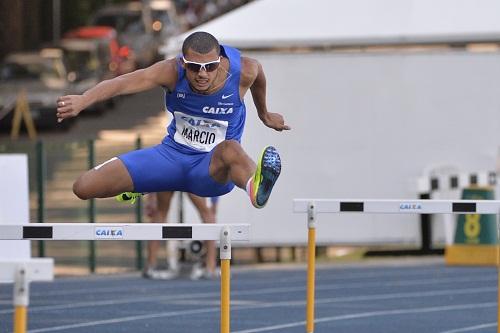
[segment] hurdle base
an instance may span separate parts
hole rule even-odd
[[[455,245],[446,246],[445,251],[445,261],[447,265],[463,265],[486,266],[497,266],[497,246],[493,245],[459,245],[455,244]]]

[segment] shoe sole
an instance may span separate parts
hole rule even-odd
[[[272,189],[280,174],[281,170],[281,163],[280,156],[276,149],[271,146],[264,147],[264,149],[259,158],[252,188],[252,204],[257,208],[261,208],[265,206],[272,191]]]

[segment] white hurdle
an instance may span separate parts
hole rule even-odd
[[[0,284],[5,283],[9,284],[14,282],[13,301],[14,308],[13,329],[13,333],[25,333],[27,329],[27,310],[29,303],[29,291],[30,283],[36,281],[53,281],[53,270],[54,262],[52,258],[28,258],[26,259],[0,259]]]
[[[315,232],[316,224],[316,213],[351,213],[374,214],[495,214],[500,217],[500,201],[496,200],[407,200],[403,199],[389,200],[363,199],[293,199],[293,208],[295,213],[307,213],[308,225],[308,250],[307,285],[306,318],[306,333],[314,333],[315,271],[315,260],[316,236]],[[500,281],[500,267],[499,263],[500,253],[500,249],[497,243],[497,270]],[[499,223],[497,217],[497,241],[500,235]],[[499,304],[497,321],[500,323],[500,307]],[[500,282],[499,283],[498,299],[500,304]],[[500,324],[496,331],[500,333]]]
[[[152,223],[130,224],[72,223],[42,223],[40,224],[20,224],[0,225],[0,240],[201,240],[219,240],[221,267],[221,304],[220,333],[230,333],[230,275],[231,241],[249,241],[249,224],[168,224]],[[23,289],[27,292],[22,297],[29,299],[27,289]],[[4,264],[0,261],[0,271],[3,271]],[[23,283],[19,277],[14,283]],[[25,331],[17,330],[14,333],[25,333]]]

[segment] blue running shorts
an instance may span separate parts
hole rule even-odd
[[[118,157],[125,165],[132,179],[134,186],[134,192],[146,193],[151,192],[176,191],[189,192],[202,197],[209,197],[220,196],[228,193],[235,187],[234,183],[230,182],[223,184],[217,182],[209,175],[209,168],[213,151],[206,153],[186,154],[173,149],[165,144],[159,144],[153,147],[132,151],[119,156]]]

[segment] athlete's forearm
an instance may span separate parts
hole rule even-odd
[[[143,69],[141,69],[109,80],[105,80],[101,82],[94,87],[88,90],[83,94],[85,98],[85,107],[97,102],[109,99],[118,95],[130,94],[150,89],[158,84],[150,78],[152,74]]]
[[[284,123],[284,119],[282,115],[277,113],[268,112],[266,102],[266,81],[264,73],[260,64],[258,66],[258,73],[253,83],[250,87],[259,118],[266,126],[279,131],[288,130],[292,128]]]
[[[119,94],[120,89],[119,88],[119,83],[113,80],[117,79],[107,80],[101,82],[92,88],[83,93],[84,99],[84,109],[95,103],[101,101],[109,99]]]

